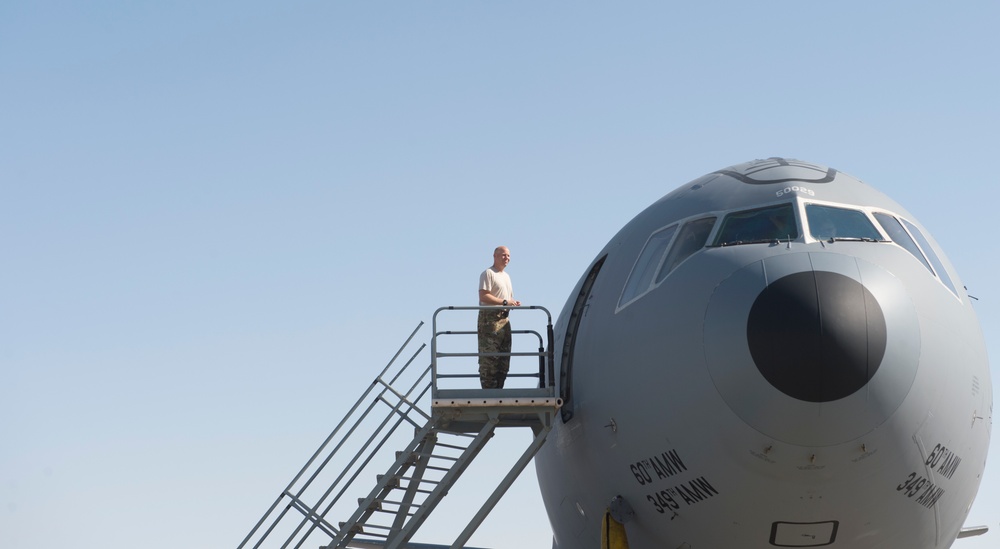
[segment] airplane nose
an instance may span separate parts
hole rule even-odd
[[[760,432],[781,441],[807,446],[824,446],[854,440],[881,425],[899,408],[911,389],[920,362],[921,350],[920,321],[904,283],[885,268],[853,256],[820,252],[792,252],[749,262],[715,285],[705,310],[703,347],[706,366],[717,391],[735,415]]]
[[[881,307],[870,291],[857,281],[837,273],[811,270],[787,275],[769,284],[758,296],[751,308],[747,323],[747,342],[755,365],[770,384],[788,396],[804,401],[820,403],[841,399],[863,388],[876,373],[884,356],[886,344],[886,323]]]

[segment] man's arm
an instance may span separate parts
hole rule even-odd
[[[493,295],[488,291],[480,288],[479,295],[480,303],[484,303],[487,305],[503,306],[503,300]],[[508,301],[508,306],[520,306],[520,301],[514,300],[512,301]]]

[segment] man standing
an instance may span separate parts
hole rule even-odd
[[[510,260],[510,250],[504,246],[499,246],[494,250],[493,265],[481,274],[479,284],[479,306],[520,306],[520,301],[514,300],[510,276],[504,271]],[[478,343],[479,353],[509,353],[511,349],[511,329],[508,318],[509,309],[479,310],[478,323]],[[482,388],[503,388],[509,369],[510,356],[480,356],[479,361],[480,380]]]

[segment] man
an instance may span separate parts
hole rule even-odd
[[[514,300],[510,276],[504,271],[510,260],[510,250],[504,246],[499,246],[494,250],[493,265],[481,274],[479,284],[479,306],[520,306],[520,301]],[[509,309],[479,310],[478,323],[478,343],[479,353],[509,353],[511,349],[511,329],[508,318]],[[480,356],[479,361],[480,380],[482,388],[503,388],[509,369],[510,356]]]

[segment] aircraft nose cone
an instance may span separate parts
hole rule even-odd
[[[834,401],[850,395],[867,385],[880,366],[885,353],[887,337],[885,317],[879,304],[870,291],[857,281],[837,273],[812,270],[790,274],[769,284],[754,301],[747,320],[747,342],[755,365],[770,384],[788,396],[804,401],[818,403]]]
[[[883,423],[898,409],[908,395],[920,364],[921,334],[919,318],[910,295],[901,280],[879,265],[852,256],[822,252],[791,252],[749,262],[715,285],[705,311],[703,350],[709,374],[719,394],[735,415],[758,431],[777,440],[805,446],[825,446],[857,439]]]

